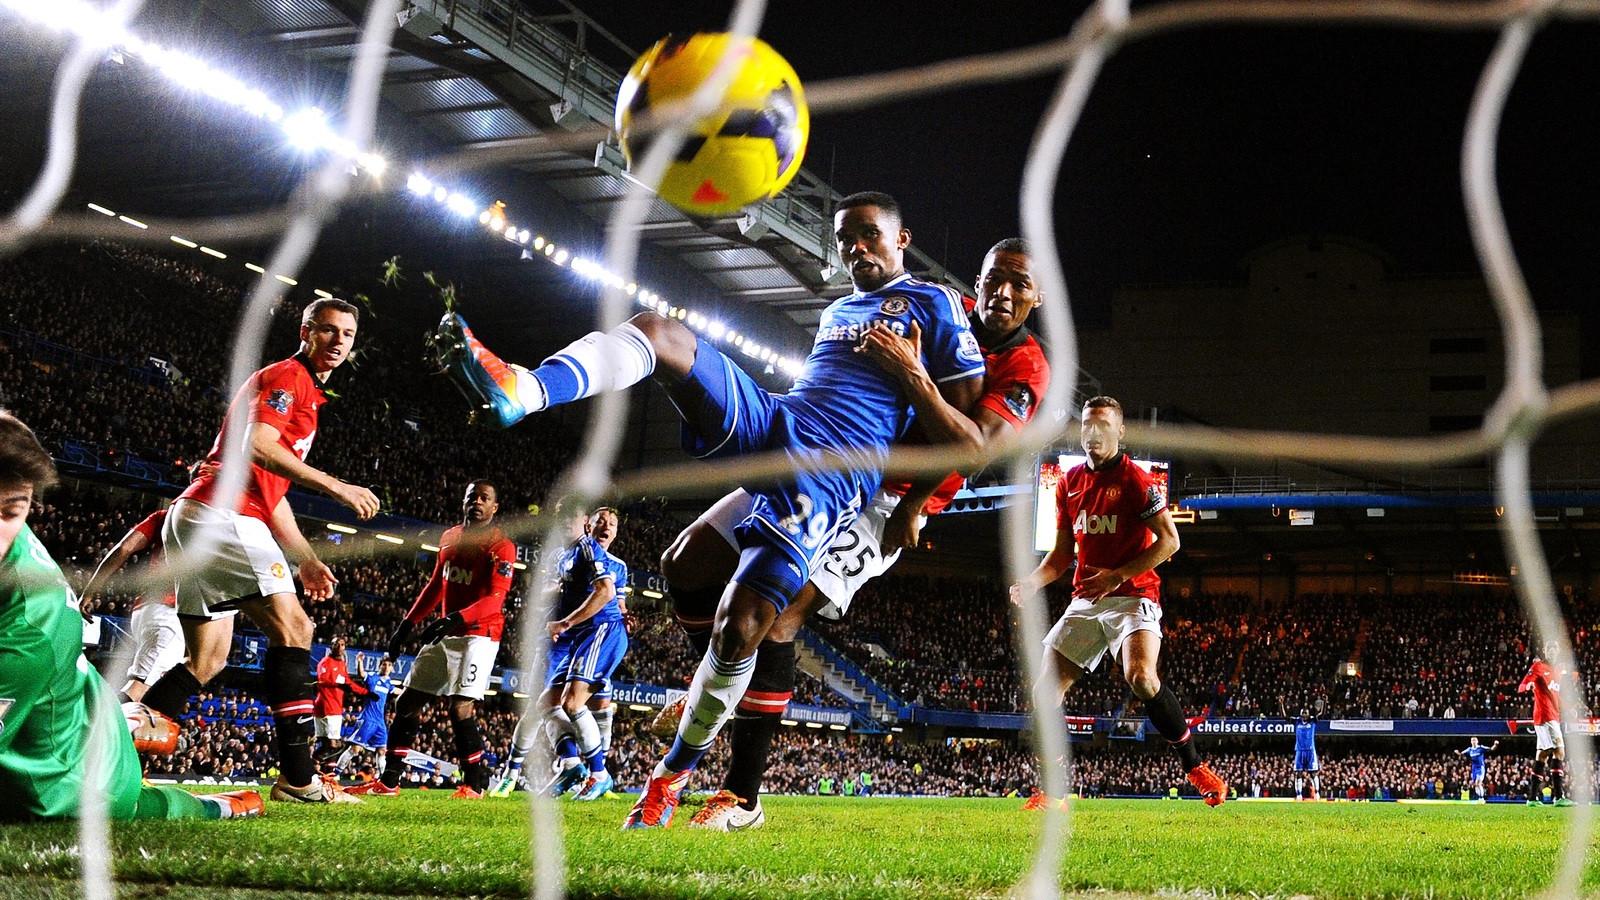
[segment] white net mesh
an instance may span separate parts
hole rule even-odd
[[[1423,467],[1495,454],[1502,531],[1518,594],[1538,643],[1556,647],[1551,664],[1564,675],[1562,708],[1576,796],[1590,797],[1591,742],[1570,720],[1582,703],[1574,655],[1535,530],[1529,481],[1529,447],[1544,426],[1600,410],[1600,382],[1584,382],[1549,392],[1542,381],[1539,325],[1501,214],[1494,169],[1496,134],[1507,97],[1534,31],[1554,18],[1600,18],[1600,0],[1513,0],[1469,3],[1392,0],[1246,0],[1169,2],[1130,11],[1126,0],[1092,6],[1068,37],[1014,50],[808,85],[812,114],[825,115],[943,91],[1062,71],[1061,83],[1040,122],[1020,185],[1023,232],[1033,244],[1055,379],[1040,408],[1065,410],[1074,394],[1077,351],[1065,277],[1054,237],[1054,188],[1067,144],[1104,61],[1125,43],[1177,29],[1224,24],[1351,23],[1445,30],[1497,29],[1501,39],[1484,67],[1463,138],[1462,181],[1473,239],[1505,335],[1506,385],[1480,430],[1425,439],[1231,431],[1186,426],[1130,427],[1130,437],[1146,448],[1197,457],[1355,464],[1380,468]],[[47,160],[28,196],[0,226],[0,252],[15,253],[34,236],[164,241],[167,233],[216,242],[280,235],[267,271],[297,276],[336,210],[371,184],[352,182],[337,158],[310,174],[284,208],[228,218],[149,222],[150,229],[131,233],[102,217],[58,211],[75,162],[77,108],[88,76],[107,49],[124,43],[139,0],[122,0],[105,9],[71,1],[57,4],[3,0],[9,11],[75,33],[54,82]],[[630,399],[619,392],[598,399],[580,459],[561,479],[557,493],[583,498],[695,492],[789,471],[783,456],[750,457],[721,464],[668,465],[611,477]],[[377,0],[367,9],[343,107],[341,136],[357,149],[371,144],[384,66],[402,0]],[[421,164],[439,175],[498,166],[557,150],[589,151],[606,132],[591,127],[440,156]],[[285,282],[263,276],[242,312],[231,361],[227,397],[244,385],[265,345],[269,312],[284,295]],[[550,803],[531,791],[535,896],[560,896],[564,879],[560,824]],[[634,269],[650,193],[636,184],[609,223],[605,266],[628,281]],[[682,109],[661,110],[639,128],[663,127],[661,137],[635,172],[640,182],[654,184],[684,135],[682,113],[714,108],[723,88],[716,77]],[[84,797],[81,839],[85,895],[112,896],[104,797]],[[1032,897],[1055,894],[1066,843],[1065,812],[1053,811],[1046,817],[1033,868],[1019,887]],[[1573,814],[1551,895],[1576,895],[1593,812],[1585,802]],[[1062,438],[1061,422],[1042,415],[996,454],[1015,461],[1017,481],[1040,449]],[[1029,515],[1019,504],[1006,510],[1002,528],[1007,571],[1014,581],[1031,568]],[[1040,681],[1038,646],[1046,623],[1042,599],[1035,599],[1021,615],[1017,649],[1031,683]],[[1064,745],[1057,729],[1038,728],[1042,783],[1052,795],[1065,792]],[[530,671],[542,671],[547,647],[538,624],[550,601],[545,595],[523,619],[521,658]],[[896,450],[895,468],[937,474],[957,464],[955,452]],[[223,467],[220,506],[239,495],[246,471],[242,442],[233,439]],[[735,8],[727,29],[742,35],[758,32],[765,4],[746,0]],[[607,330],[624,319],[629,299],[615,287],[603,290],[598,322]],[[169,560],[178,569],[205,566],[208,548],[194,548]],[[512,518],[504,527],[512,536],[534,536],[538,521]],[[1035,697],[1034,710],[1054,709],[1050,701]],[[546,546],[561,539],[552,528]]]

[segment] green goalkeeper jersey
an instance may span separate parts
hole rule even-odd
[[[0,564],[0,798],[0,819],[62,818],[77,815],[82,786],[93,754],[112,818],[132,818],[139,803],[142,771],[125,723],[110,689],[82,654],[82,626],[73,594],[62,573],[30,528],[24,526]],[[91,754],[91,710],[103,723]]]

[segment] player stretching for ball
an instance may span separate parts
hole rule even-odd
[[[385,769],[388,740],[387,705],[389,697],[396,690],[391,677],[394,665],[393,660],[386,656],[379,660],[376,674],[366,670],[367,656],[358,653],[357,681],[364,687],[367,698],[359,714],[356,725],[345,739],[346,748],[336,764],[338,770],[343,771],[354,756],[358,747],[374,752],[377,775],[381,775]]]
[[[1217,806],[1226,800],[1227,784],[1203,761],[1194,743],[1178,697],[1156,675],[1160,645],[1160,581],[1154,569],[1179,549],[1179,537],[1161,488],[1119,448],[1125,432],[1121,404],[1113,398],[1101,396],[1087,400],[1082,410],[1081,444],[1088,460],[1064,472],[1056,486],[1057,534],[1055,545],[1032,573],[1010,590],[1015,605],[1063,576],[1076,558],[1071,602],[1045,639],[1044,678],[1059,706],[1072,686],[1109,653],[1122,667],[1123,676],[1135,695],[1144,702],[1148,717],[1179,755],[1187,777],[1208,805]]]
[[[834,217],[836,244],[857,290],[824,310],[812,351],[789,393],[772,395],[713,346],[680,323],[653,313],[640,314],[608,333],[595,332],[568,346],[533,371],[509,366],[481,345],[458,316],[447,316],[436,339],[448,371],[465,387],[476,393],[499,424],[509,425],[531,412],[612,390],[626,389],[653,374],[684,418],[684,448],[699,458],[711,459],[777,450],[789,456],[794,474],[765,483],[743,485],[753,497],[752,513],[735,528],[741,559],[718,605],[709,649],[693,681],[678,736],[625,822],[626,827],[666,827],[690,774],[747,690],[759,645],[835,541],[879,490],[888,446],[907,430],[913,404],[904,386],[857,350],[869,328],[883,327],[908,336],[917,327],[930,379],[918,389],[937,390],[954,410],[968,409],[982,388],[983,359],[955,291],[912,278],[904,271],[903,254],[911,239],[896,202],[884,193],[859,193],[841,199]],[[932,441],[978,447],[977,427],[957,413],[958,422],[923,422]],[[842,467],[825,471],[818,466],[827,460]]]
[[[453,797],[476,800],[487,785],[487,767],[482,764],[485,748],[476,717],[476,702],[485,697],[504,625],[504,606],[514,579],[516,548],[493,522],[498,511],[497,486],[482,478],[469,484],[464,495],[462,523],[446,530],[441,537],[434,571],[389,642],[389,654],[394,657],[413,630],[438,608],[441,615],[419,635],[423,644],[404,683],[392,726],[392,739],[380,780],[351,789],[362,794],[395,795],[405,767],[404,761],[418,732],[422,709],[435,698],[447,697],[456,753],[464,774]]]
[[[890,569],[905,548],[916,546],[925,516],[940,513],[965,483],[963,475],[951,475],[890,484],[835,542],[800,595],[778,619],[761,645],[749,690],[740,702],[731,732],[730,765],[722,787],[689,822],[692,827],[724,831],[759,827],[766,822],[759,795],[772,743],[793,691],[796,676],[794,636],[812,612],[834,621],[843,618],[862,585]],[[982,300],[966,303],[969,323],[983,350],[986,368],[984,393],[969,413],[986,443],[1022,428],[1031,419],[1049,384],[1050,370],[1042,347],[1025,323],[1042,298],[1031,274],[1031,256],[1027,243],[1018,237],[999,241],[985,256],[977,281]],[[703,654],[707,646],[720,589],[739,562],[734,528],[750,512],[751,496],[741,489],[725,496],[681,534],[661,560],[676,616],[693,646]],[[862,351],[910,386],[928,379],[915,344],[888,331],[873,331]],[[671,737],[682,717],[681,700],[664,708],[651,728],[658,736]],[[924,404],[943,403],[936,391],[912,393]],[[919,418],[951,413],[919,405]]]
[[[1485,800],[1484,782],[1486,771],[1486,756],[1498,749],[1499,741],[1497,740],[1490,746],[1486,748],[1481,746],[1478,738],[1474,735],[1470,739],[1468,748],[1455,751],[1457,755],[1465,756],[1469,760],[1470,770],[1470,783],[1472,787],[1473,796],[1480,800]]]
[[[124,686],[118,697],[125,701],[141,701],[151,684],[185,659],[184,640],[176,610],[176,598],[169,587],[158,602],[142,591],[130,618],[129,629],[134,638],[134,647]],[[169,510],[162,509],[151,513],[129,530],[100,562],[84,589],[79,609],[87,620],[91,617],[112,578],[137,554],[148,552],[147,575],[154,579],[164,562],[160,535]]]
[[[1561,730],[1559,698],[1560,685],[1558,675],[1542,657],[1535,655],[1529,671],[1519,685],[1518,692],[1533,692],[1532,720],[1536,738],[1536,754],[1532,772],[1529,805],[1540,805],[1542,795],[1542,784],[1547,763],[1552,796],[1555,806],[1572,806],[1572,801],[1565,796],[1564,737]],[[1553,656],[1553,646],[1547,645],[1543,657]]]
[[[214,819],[260,815],[263,805],[258,791],[243,791],[199,797],[176,788],[144,785],[138,755],[127,724],[108,686],[82,655],[82,622],[72,611],[76,603],[66,579],[26,522],[36,497],[58,480],[51,458],[24,423],[0,410],[0,797],[0,822],[77,817],[84,779],[91,766],[98,772],[108,814],[115,819]]]
[[[344,482],[304,463],[315,436],[328,378],[348,358],[357,333],[358,309],[346,301],[324,298],[308,304],[301,317],[299,353],[254,373],[234,398],[201,473],[171,507],[162,532],[167,551],[212,548],[206,566],[176,579],[177,606],[188,652],[188,663],[171,669],[148,689],[143,702],[173,718],[183,714],[187,700],[224,670],[232,644],[234,616],[241,612],[266,633],[269,645],[264,660],[261,691],[272,712],[281,773],[270,798],[294,802],[359,802],[316,777],[311,752],[313,709],[310,656],[313,626],[296,593],[285,554],[298,561],[299,576],[309,598],[330,598],[337,581],[300,532],[287,499],[290,482],[328,494],[366,520],[376,514],[380,504],[370,490]],[[235,510],[211,506],[230,425],[235,440],[246,440],[252,466]]]
[[[519,779],[524,761],[538,735],[542,721],[553,743],[559,770],[546,789],[549,796],[560,796],[578,787],[577,800],[594,800],[611,790],[615,782],[605,768],[606,739],[589,703],[598,691],[609,686],[609,678],[628,650],[628,638],[619,598],[628,581],[628,566],[607,551],[620,532],[617,510],[601,506],[586,517],[574,517],[574,542],[564,550],[555,568],[558,579],[557,601],[547,629],[551,641],[545,689],[537,703],[517,725],[508,762],[493,793],[507,795]]]

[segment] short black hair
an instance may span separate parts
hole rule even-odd
[[[306,325],[312,322],[320,311],[329,308],[352,315],[359,322],[360,317],[359,308],[354,304],[338,298],[324,297],[319,297],[304,308],[302,315],[301,324]]]
[[[7,410],[0,409],[0,485],[29,484],[36,494],[57,483],[58,477],[53,460],[29,427]]]
[[[1123,412],[1123,408],[1120,402],[1114,398],[1106,395],[1100,395],[1090,398],[1084,402],[1083,408],[1088,409],[1106,408],[1116,410],[1120,416]]]
[[[496,500],[498,500],[499,494],[499,488],[494,480],[487,478],[476,478],[469,481],[468,488],[479,487],[488,487],[494,491]]]
[[[621,515],[619,510],[614,507],[608,506],[599,506],[594,509],[588,514],[588,518],[591,520],[603,513],[608,512],[612,514],[620,523]]]
[[[1032,255],[1031,243],[1022,237],[1008,237],[997,242],[987,251],[985,259],[992,258],[996,253],[1004,252],[1015,253],[1031,257]]]
[[[896,199],[887,193],[876,191],[860,191],[848,195],[842,198],[837,202],[835,210],[866,206],[875,206],[892,216],[898,221],[904,223],[900,205]]]

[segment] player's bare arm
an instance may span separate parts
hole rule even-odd
[[[1054,546],[1034,570],[1020,582],[1010,586],[1010,602],[1020,607],[1024,599],[1058,580],[1072,568],[1075,556],[1075,538],[1070,528],[1058,529]]]
[[[380,505],[375,495],[367,488],[347,483],[307,464],[280,443],[280,431],[270,424],[257,422],[251,425],[250,440],[253,461],[269,471],[284,477],[303,487],[324,493],[354,511],[361,520],[371,519],[378,512]]]
[[[327,565],[320,560],[311,546],[299,529],[286,496],[274,508],[269,526],[289,560],[297,564],[301,582],[308,598],[315,600],[325,599],[333,595],[337,580]]]
[[[566,617],[549,622],[547,628],[551,639],[556,639],[562,634],[590,619],[600,612],[616,595],[616,586],[612,578],[607,577],[597,582],[583,603]]]
[[[130,529],[99,564],[83,590],[79,608],[81,615],[87,620],[91,618],[109,581],[125,566],[129,559],[148,548],[151,542],[145,535],[135,529]]]
[[[857,350],[865,355],[902,385],[928,439],[933,443],[955,445],[968,453],[972,463],[976,462],[985,444],[983,432],[963,411],[971,408],[982,394],[984,381],[981,376],[943,385],[936,384],[923,365],[920,326],[912,320],[907,335],[903,337],[890,330],[885,323],[875,322],[867,329]]]
[[[1096,572],[1080,584],[1076,596],[1096,600],[1110,594],[1127,581],[1154,568],[1172,556],[1180,547],[1179,536],[1169,510],[1164,509],[1145,522],[1146,526],[1155,536],[1154,542],[1121,566]]]

